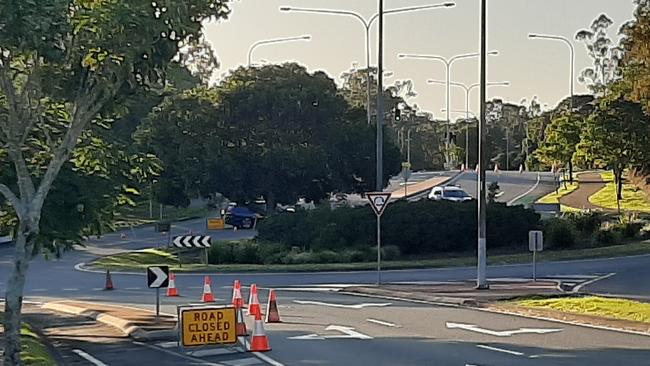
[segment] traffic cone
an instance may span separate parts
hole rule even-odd
[[[120,235],[120,239],[122,240],[126,240],[127,238],[127,237],[125,233],[121,233]]]
[[[243,308],[244,306],[243,298],[241,292],[241,285],[239,280],[235,280],[234,283],[233,288],[232,305],[239,309],[239,308]]]
[[[254,352],[265,352],[271,350],[268,338],[265,333],[262,318],[260,313],[255,314],[255,321],[252,335],[252,339],[249,347],[249,351]]]
[[[277,300],[275,290],[271,289],[269,292],[269,296],[267,305],[266,320],[265,318],[266,323],[279,323],[281,322],[277,304]]]
[[[110,272],[110,270],[107,270],[106,273],[106,277],[105,286],[104,290],[113,290],[114,288],[112,278]]]
[[[520,165],[519,170],[519,172],[521,175],[524,171],[524,167],[523,165],[524,164]]]
[[[247,315],[256,315],[254,316],[260,315],[261,317],[261,310],[259,302],[258,293],[256,284],[252,284],[251,287],[250,291],[249,304],[248,308]]]
[[[465,164],[462,164],[461,167],[461,171],[465,171],[466,169]]]
[[[475,168],[475,172],[478,173],[479,171],[479,165],[477,164]]]
[[[178,297],[179,295],[178,289],[176,288],[175,281],[175,275],[172,271],[169,274],[169,284],[167,288],[167,291],[166,296],[169,297]]]
[[[216,300],[215,299],[212,293],[211,286],[211,279],[209,276],[205,276],[204,279],[204,284],[202,298],[201,302],[213,302]]]
[[[240,306],[240,308],[236,308],[237,314],[236,332],[236,336],[248,336],[245,320],[244,319],[243,310]]]
[[[500,171],[498,163],[496,165],[495,163],[494,172],[495,173],[500,173]]]

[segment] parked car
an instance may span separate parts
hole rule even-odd
[[[428,197],[430,200],[434,200],[438,201],[443,200],[455,202],[460,202],[471,201],[473,198],[469,194],[459,187],[455,186],[440,186],[432,188]]]

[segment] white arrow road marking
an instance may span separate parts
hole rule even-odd
[[[151,272],[155,274],[156,275],[156,279],[154,280],[150,286],[150,287],[155,288],[159,288],[162,284],[167,278],[167,276],[165,273],[161,268],[157,267],[150,267]]]
[[[522,328],[514,330],[498,331],[481,328],[477,325],[458,323],[446,322],[446,327],[449,329],[461,329],[478,333],[490,335],[500,337],[509,337],[513,335],[520,334],[545,334],[559,332],[564,329],[533,328]]]
[[[368,307],[386,307],[392,305],[392,303],[366,303],[349,305],[343,304],[330,303],[315,301],[292,300],[293,302],[298,304],[305,305],[316,305],[334,307],[339,308],[360,309]]]
[[[290,337],[287,339],[296,340],[314,340],[337,339],[355,339],[366,340],[373,339],[373,337],[361,333],[355,330],[355,328],[345,326],[335,325],[330,325],[324,329],[327,331],[337,331],[343,333],[343,335],[321,335],[314,333],[305,335]]]
[[[109,366],[95,358],[89,354],[83,351],[78,349],[71,350],[84,359],[96,366]]]

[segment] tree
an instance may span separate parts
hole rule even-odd
[[[580,141],[581,130],[581,126],[578,122],[578,116],[574,114],[573,116],[565,115],[551,120],[550,124],[546,127],[545,138],[536,152],[537,157],[546,164],[558,166],[563,165],[568,166],[569,174],[569,181],[572,182],[573,170],[573,160],[577,145]]]
[[[579,31],[576,35],[577,40],[584,42],[590,56],[594,63],[593,67],[586,68],[581,72],[580,81],[586,84],[593,93],[597,95],[605,95],[608,85],[620,77],[619,65],[621,61],[623,52],[622,48],[616,46],[608,35],[609,28],[613,25],[613,21],[605,14],[602,14],[593,21],[589,29]]]
[[[91,126],[106,124],[109,116],[123,111],[120,104],[129,92],[145,85],[160,85],[166,68],[183,44],[201,36],[201,21],[228,16],[228,0],[169,0],[163,6],[149,1],[65,0],[2,2],[0,6],[0,144],[3,170],[12,166],[15,175],[10,182],[0,184],[0,191],[15,213],[15,258],[13,270],[7,282],[5,305],[5,365],[20,365],[20,328],[23,288],[30,260],[42,237],[45,221],[41,219],[47,198],[66,163],[75,158],[75,148]],[[84,172],[72,169],[77,175]]]
[[[331,192],[363,192],[375,186],[375,129],[365,123],[363,110],[350,107],[331,78],[322,72],[310,73],[302,66],[294,63],[281,65],[268,65],[260,67],[242,67],[234,71],[213,89],[201,88],[170,98],[152,113],[142,127],[148,139],[143,141],[162,160],[166,170],[161,179],[164,185],[175,184],[175,188],[165,190],[177,196],[182,191],[187,198],[221,193],[234,201],[246,201],[264,197],[271,209],[278,203],[292,204],[301,197],[317,201],[324,198]],[[399,153],[393,144],[385,140],[385,169],[388,175],[399,171]]]
[[[625,52],[623,60],[622,70],[624,79],[629,85],[630,90],[629,95],[630,99],[641,104],[647,114],[650,114],[650,95],[647,90],[650,90],[650,55],[647,51],[650,40],[650,1],[646,0],[636,0],[637,6],[634,15],[634,19],[623,26],[621,30],[623,37],[621,41],[622,46]]]
[[[612,169],[615,179],[617,200],[622,199],[622,176],[625,169],[644,163],[650,156],[647,149],[650,144],[650,118],[644,114],[641,106],[637,103],[625,100],[621,93],[602,101],[587,121],[580,145],[580,149],[588,149],[582,153],[591,156],[592,160],[601,165]]]

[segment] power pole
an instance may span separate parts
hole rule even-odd
[[[480,101],[478,163],[479,170],[478,179],[478,251],[477,274],[477,289],[489,289],[486,276],[487,259],[486,244],[486,189],[485,156],[486,134],[487,133],[486,124],[487,74],[487,37],[486,33],[487,27],[487,0],[481,0],[481,25],[480,50],[481,54],[480,59],[481,63],[480,68]]]

